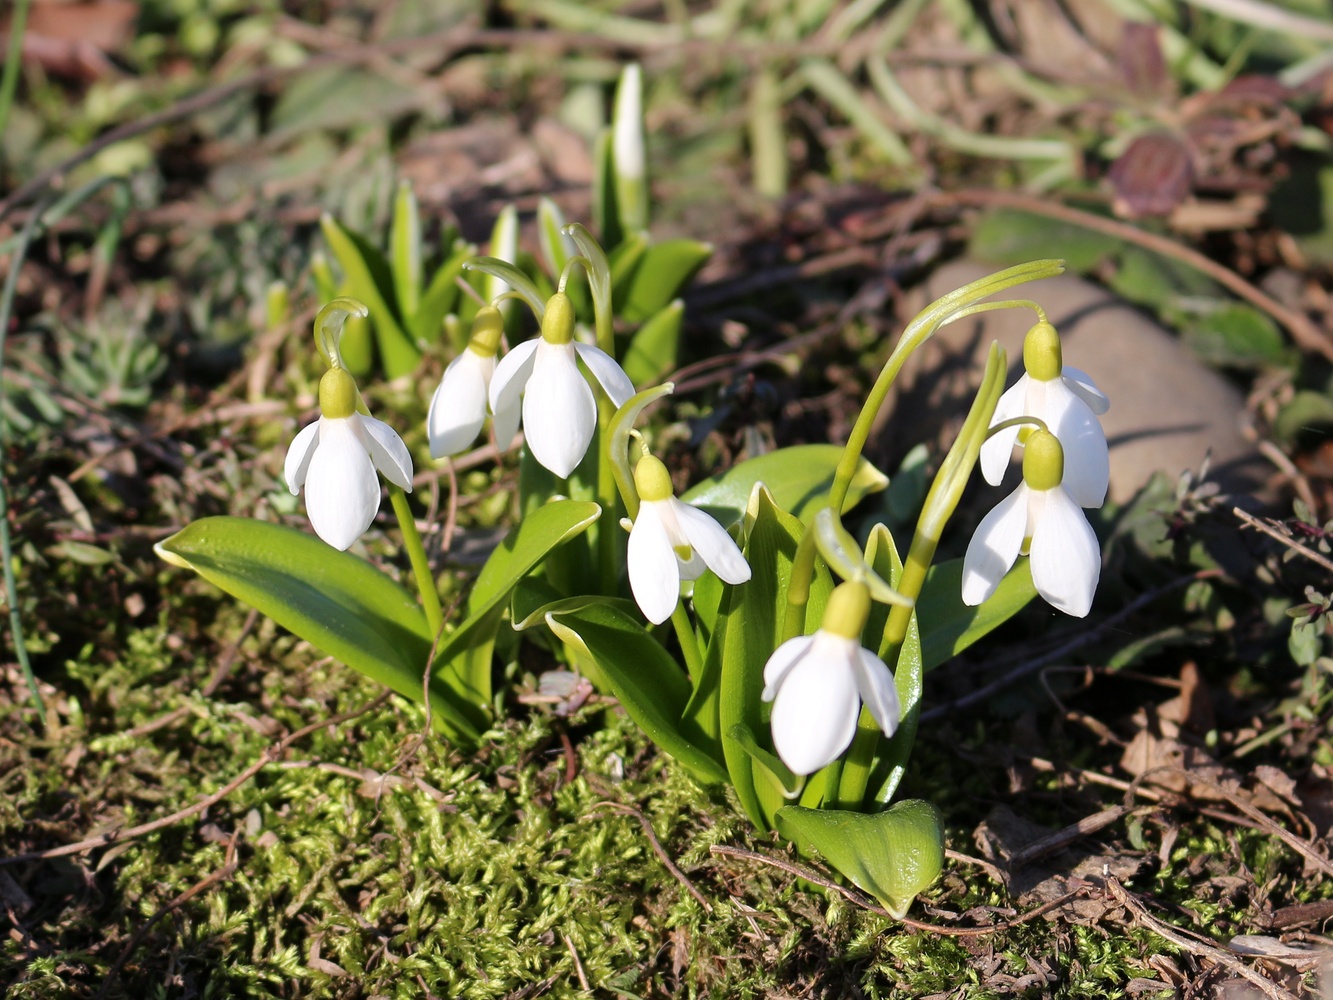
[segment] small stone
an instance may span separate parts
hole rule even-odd
[[[1174,478],[1186,471],[1196,471],[1211,452],[1210,477],[1227,493],[1248,494],[1261,489],[1271,470],[1244,431],[1248,415],[1243,394],[1220,374],[1200,363],[1176,337],[1106,289],[1070,274],[1025,284],[993,298],[1028,298],[1041,305],[1062,337],[1064,363],[1088,373],[1110,400],[1110,408],[1101,418],[1110,448],[1110,500],[1122,504],[1134,496],[1157,471]],[[914,415],[909,420],[884,419],[880,451],[892,459],[965,413],[978,386],[991,340],[999,340],[1009,359],[1008,387],[1022,372],[1022,339],[1036,318],[1030,310],[1010,309],[978,314],[943,328],[918,350],[903,371],[888,404],[894,411]],[[999,268],[965,260],[943,266],[928,279],[914,304],[916,308]]]

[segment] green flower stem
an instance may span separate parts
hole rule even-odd
[[[813,579],[817,549],[812,521],[811,525],[806,527],[794,556],[789,577],[786,599],[786,609],[782,626],[782,633],[776,638],[777,645],[804,634],[807,604]]]
[[[938,299],[916,316],[904,331],[871,390],[854,426],[837,469],[829,495],[829,506],[840,512],[874,422],[896,378],[908,357],[940,327],[964,316],[983,299],[1025,282],[1058,275],[1064,271],[1063,260],[1045,259],[1018,265],[977,280]]]
[[[389,493],[413,571],[429,630],[433,636],[439,636],[443,626],[443,615],[433,575],[418,531],[404,491],[397,486],[389,485]]]
[[[703,660],[698,645],[697,637],[683,602],[678,600],[677,604],[671,618],[682,652],[688,673],[692,681],[697,685],[702,674]]]
[[[598,456],[596,498],[603,511],[597,531],[597,542],[600,577],[604,588],[616,588],[619,580],[620,544],[616,527],[620,516],[619,511],[620,492],[617,487],[615,471],[608,450],[604,449]],[[598,392],[598,405],[599,441],[609,442],[611,435],[611,424],[617,409],[604,392]]]

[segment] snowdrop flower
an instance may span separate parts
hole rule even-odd
[[[584,362],[617,408],[634,395],[633,384],[614,359],[598,348],[573,341],[574,313],[569,298],[559,291],[548,300],[542,323],[541,336],[523,343],[509,351],[496,368],[490,384],[489,399],[493,414],[509,413],[522,395],[522,419],[528,446],[535,460],[560,478],[568,477],[585,455],[596,426],[596,405],[591,387],[577,366],[578,359]]]
[[[1058,439],[1048,431],[1037,430],[1028,438],[1023,459],[1023,483],[981,520],[964,557],[962,593],[964,604],[976,606],[990,597],[1019,554],[1030,552],[1032,578],[1038,594],[1056,609],[1076,617],[1085,617],[1089,612],[1099,578],[1101,561],[1098,541],[1081,508],[1064,485],[1064,452]]]
[[[319,390],[321,417],[298,433],[287,453],[284,474],[293,496],[305,486],[308,517],[318,537],[339,550],[346,550],[372,523],[380,503],[379,470],[390,482],[409,492],[412,488],[412,460],[401,438],[388,424],[356,411],[358,392],[351,374],[339,367],[333,367],[322,377]]]
[[[900,722],[901,708],[892,672],[876,654],[859,643],[870,609],[869,589],[861,582],[845,582],[837,587],[829,599],[821,627],[812,635],[790,639],[777,648],[765,665],[763,701],[772,702],[771,729],[775,749],[785,765],[798,775],[809,775],[834,761],[846,750],[855,735],[862,699],[885,736],[892,736]]]
[[[439,459],[460,453],[475,440],[481,429],[488,411],[488,392],[497,364],[497,354],[504,324],[502,312],[494,306],[485,306],[478,313],[473,323],[469,344],[447,367],[430,405],[427,421],[431,458]],[[506,450],[516,434],[519,421],[519,408],[516,401],[507,409],[494,414],[493,425],[496,447],[502,451]]]
[[[1064,447],[1065,461],[1064,489],[1081,507],[1098,508],[1105,500],[1109,477],[1109,457],[1105,434],[1096,416],[1109,409],[1109,401],[1088,375],[1074,368],[1063,366],[1059,337],[1053,326],[1044,320],[1031,328],[1023,341],[1025,373],[1000,399],[990,425],[1023,416],[1035,417],[1044,423]],[[988,439],[981,448],[980,463],[986,482],[999,486],[1016,442],[1023,443],[1025,428],[1016,426],[1003,429]]]
[[[751,571],[739,548],[721,525],[708,514],[674,497],[668,472],[663,463],[652,455],[640,459],[634,470],[635,487],[640,497],[639,512],[630,529],[627,563],[632,593],[646,618],[654,624],[660,624],[672,616],[679,600],[681,580],[696,580],[708,568],[726,583],[739,584],[750,579]]]

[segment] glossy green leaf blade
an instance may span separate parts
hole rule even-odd
[[[777,507],[771,494],[765,488],[755,487],[746,518],[750,523],[744,553],[753,573],[747,583],[725,589],[707,656],[717,664],[717,730],[726,735],[738,724],[746,726],[766,750],[771,746],[767,722],[760,698],[765,664],[776,647],[776,641],[786,610],[786,590],[795,553],[805,528],[796,518]],[[730,777],[744,808],[758,826],[771,826],[773,811],[783,804],[781,797],[770,796],[764,783],[755,781],[751,756],[735,743],[724,738],[722,746]],[[821,566],[812,583],[808,607],[808,620],[819,621],[833,585],[826,569]],[[690,711],[706,726],[703,709],[708,705],[708,692],[701,685]]]
[[[799,794],[804,779],[790,771],[775,754],[760,746],[751,730],[743,724],[735,724],[727,733],[728,740],[734,743],[750,756],[756,768],[765,772],[773,781],[777,783],[789,798]]]
[[[690,683],[677,663],[635,619],[611,604],[598,603],[575,610],[549,613],[546,619],[553,632],[565,642],[583,646],[597,664],[615,697],[655,744],[686,766],[699,780],[711,784],[726,782],[727,774],[718,761],[691,739],[690,727],[679,720],[690,695]]]
[[[676,368],[684,310],[683,301],[677,298],[645,322],[631,338],[622,360],[622,367],[635,386],[643,386],[659,381]]]
[[[332,548],[314,536],[285,526],[236,517],[212,517],[198,520],[157,545],[158,554],[172,564],[192,569],[211,583],[253,607],[324,652],[413,701],[421,703],[423,674],[432,643],[425,619],[414,598],[397,583],[360,558]],[[441,691],[432,692],[432,711],[457,731],[474,739],[479,733]]]
[[[621,312],[626,319],[632,322],[644,321],[660,312],[676,297],[712,254],[714,249],[711,244],[689,239],[676,239],[655,244],[647,248],[634,270],[623,293]]]
[[[921,626],[923,669],[927,671],[945,662],[1014,616],[1036,597],[1028,560],[1021,557],[999,584],[994,594],[980,606],[970,607],[961,601],[962,558],[931,565],[917,603],[916,614]]]
[[[815,810],[787,805],[776,814],[778,831],[808,854],[813,849],[862,890],[875,897],[895,918],[902,919],[916,895],[931,885],[944,868],[944,832],[938,810],[921,800],[904,800],[882,813],[866,814],[840,810]]]
[[[418,348],[403,329],[391,304],[394,294],[391,270],[382,254],[363,237],[343,227],[327,213],[321,219],[321,230],[344,271],[350,296],[366,304],[369,308],[386,374],[392,379],[413,372],[421,356]]]
[[[535,509],[520,521],[490,556],[478,576],[469,598],[465,621],[441,643],[436,660],[437,670],[468,697],[487,705],[490,699],[490,663],[466,659],[468,648],[493,638],[511,593],[521,580],[559,546],[587,529],[600,515],[600,506],[590,501],[556,500]]]
[[[725,473],[700,482],[680,498],[704,509],[728,527],[741,519],[755,482],[763,482],[772,495],[777,506],[806,522],[825,501],[843,450],[837,445],[815,444],[785,448],[739,463]],[[866,495],[882,490],[888,485],[888,477],[866,460],[861,458],[843,506],[843,512],[850,510]]]

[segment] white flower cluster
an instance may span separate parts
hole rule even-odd
[[[961,599],[968,605],[978,605],[990,597],[1020,554],[1029,554],[1034,585],[1041,597],[1058,610],[1079,618],[1088,615],[1100,574],[1100,547],[1082,509],[1100,507],[1106,498],[1109,476],[1108,446],[1098,417],[1110,404],[1086,373],[1063,365],[1059,337],[1050,323],[1040,322],[1028,332],[1024,346],[1025,374],[1001,397],[990,426],[1005,424],[982,445],[980,459],[983,475],[991,485],[1000,485],[1015,443],[1024,445],[1023,482],[981,521],[965,554]],[[1027,417],[1031,425],[1016,422]]]

